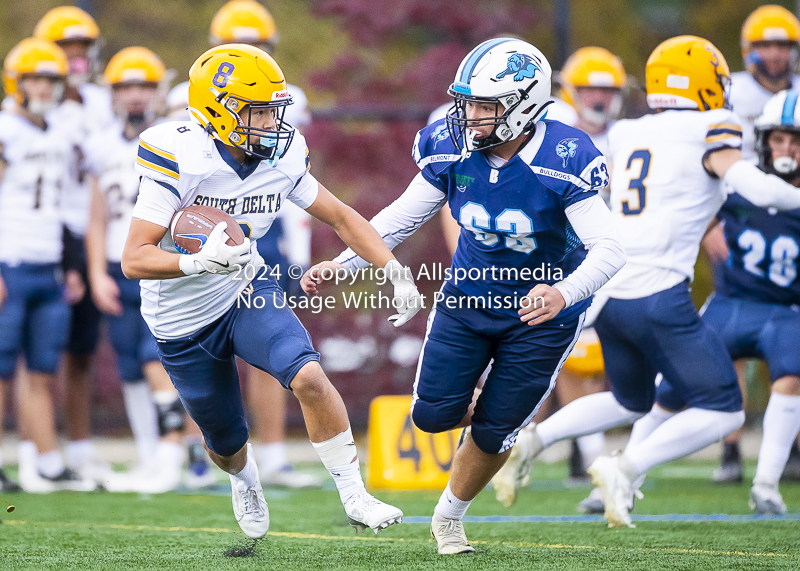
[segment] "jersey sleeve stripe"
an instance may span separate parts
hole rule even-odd
[[[717,129],[728,129],[736,131],[740,133],[742,132],[742,127],[735,123],[721,123],[709,125],[709,131]]]
[[[141,147],[143,147],[153,153],[171,161],[175,162],[176,158],[174,154],[168,152],[153,146],[145,142],[140,139],[139,142]]]
[[[728,134],[737,136],[742,137],[742,130],[737,130],[726,128],[718,128],[716,129],[710,129],[707,133],[706,137],[708,138],[717,135],[724,134]]]
[[[150,162],[140,157],[137,157],[137,164],[143,167],[148,168],[154,171],[170,177],[176,180],[179,180],[179,174],[175,172]]]
[[[729,134],[725,133],[714,136],[707,136],[705,142],[708,143],[712,143],[721,141],[725,140],[733,142],[741,140],[741,134]]]
[[[138,151],[138,157],[145,161],[159,166],[172,172],[177,176],[179,176],[179,170],[178,163],[173,160],[167,159],[155,153],[140,145]]]

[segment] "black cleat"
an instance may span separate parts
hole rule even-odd
[[[5,473],[1,467],[0,470],[0,492],[5,493],[17,493],[22,492],[21,486],[9,478]]]
[[[738,484],[743,482],[743,464],[738,443],[725,443],[720,466],[714,470],[712,477],[712,482],[719,484]]]
[[[571,440],[571,452],[568,459],[569,467],[569,480],[575,482],[584,481],[589,482],[589,476],[585,469],[583,457],[576,440]]]

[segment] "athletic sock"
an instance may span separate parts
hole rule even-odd
[[[37,463],[37,469],[41,475],[50,478],[56,477],[64,471],[65,467],[63,459],[59,451],[54,449],[48,452],[38,454]]]
[[[236,482],[241,487],[248,488],[257,484],[259,480],[258,477],[258,466],[251,456],[248,453],[245,466],[241,471],[236,474],[230,474],[231,480]]]
[[[434,510],[435,514],[445,518],[462,520],[471,502],[458,499],[452,492],[450,486],[449,481]]]
[[[605,437],[603,432],[596,433],[587,435],[577,438],[576,442],[582,456],[584,469],[586,469],[600,456],[604,453],[605,447]]]
[[[158,443],[155,457],[158,463],[162,466],[166,466],[168,465],[180,469],[183,464],[185,453],[184,447],[179,444],[170,441],[160,440]]]
[[[32,473],[34,474],[38,471],[37,464],[38,451],[34,442],[29,440],[24,441],[19,441],[17,449],[18,451],[18,466],[21,477],[25,477],[26,475]]]
[[[149,385],[144,381],[123,383],[123,394],[126,411],[134,438],[140,462],[145,464],[151,461],[155,453],[158,440],[158,424],[156,408],[151,396]]]
[[[777,486],[789,456],[794,441],[800,429],[800,396],[772,392],[764,416],[762,441],[759,453],[756,473],[753,484],[772,485]]]
[[[627,447],[623,456],[634,467],[637,475],[643,474],[652,468],[665,462],[685,456],[703,448],[721,439],[741,426],[744,421],[744,411],[726,412],[695,408],[690,408],[674,415],[662,423],[647,437],[636,445]]]
[[[645,414],[631,411],[625,408],[616,400],[611,392],[601,392],[579,398],[571,402],[541,423],[536,426],[536,431],[541,439],[543,446],[547,448],[556,442],[568,438],[573,438],[604,431],[611,428],[632,423]]]
[[[339,492],[343,505],[351,498],[365,489],[361,475],[357,452],[351,430],[349,426],[347,430],[328,440],[320,443],[312,443],[323,464],[332,476]]]
[[[288,464],[286,442],[272,442],[274,443],[259,444],[254,446],[254,450],[262,473],[268,474],[279,470]]]
[[[67,441],[64,446],[67,466],[73,469],[77,469],[94,458],[94,450],[92,441],[88,439]]]
[[[655,404],[652,410],[633,424],[630,437],[625,449],[627,451],[629,448],[637,445],[650,435],[657,427],[676,414],[666,410]]]

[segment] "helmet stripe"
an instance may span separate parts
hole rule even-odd
[[[512,38],[497,38],[495,39],[489,40],[476,47],[470,55],[465,63],[459,80],[461,83],[468,84],[474,70],[481,58],[493,48],[498,45],[505,42],[512,41]]]
[[[794,125],[795,110],[798,98],[798,92],[790,89],[787,93],[786,99],[784,103],[781,120],[781,125]]]

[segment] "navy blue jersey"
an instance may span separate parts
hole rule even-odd
[[[459,269],[470,272],[470,279],[451,282],[469,296],[523,296],[537,283],[552,285],[573,270],[559,267],[566,256],[582,244],[569,224],[565,211],[569,206],[592,196],[607,185],[608,177],[605,159],[585,133],[556,121],[544,120],[537,123],[534,134],[517,155],[500,167],[493,167],[484,152],[475,152],[464,159],[449,137],[445,120],[440,120],[420,131],[414,145],[414,157],[426,180],[446,194],[453,215],[462,228],[452,267],[452,275],[457,277]],[[588,298],[568,309],[563,317],[568,318],[584,310],[590,304]]]
[[[800,281],[798,277],[797,259],[800,254],[800,210],[782,212],[757,207],[737,194],[731,194],[718,215],[724,223],[725,234],[730,253],[727,263],[719,267],[715,273],[715,287],[720,294],[733,298],[745,299],[758,302],[786,305],[800,304]]]

